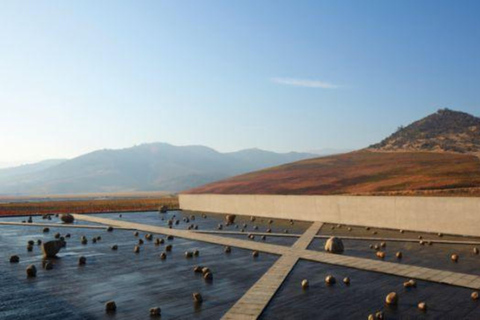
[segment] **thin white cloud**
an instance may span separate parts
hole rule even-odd
[[[340,86],[330,83],[321,81],[304,79],[288,78],[271,78],[271,81],[278,84],[294,86],[303,87],[315,88],[330,89],[335,89],[339,87]]]

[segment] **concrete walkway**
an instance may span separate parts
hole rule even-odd
[[[279,258],[274,264],[237,302],[222,318],[223,320],[244,319],[257,319],[261,314],[289,274],[299,259],[298,255],[289,253]],[[315,222],[307,230],[294,244],[292,247],[293,250],[299,250],[306,249],[323,224],[319,222]]]
[[[480,276],[421,267],[416,266],[370,259],[355,257],[303,249],[294,246],[290,247],[239,239],[224,237],[208,234],[197,233],[186,230],[173,229],[162,227],[96,217],[87,215],[80,215],[76,214],[74,219],[99,223],[116,227],[141,230],[141,231],[175,236],[192,240],[201,241],[221,245],[225,245],[279,255],[298,256],[296,258],[329,264],[354,268],[363,270],[428,281],[442,283],[479,290],[480,288]]]
[[[298,238],[302,236],[302,234],[292,233],[272,233],[253,231],[243,231],[245,232],[237,231],[213,230],[191,230],[192,232],[199,233],[211,234],[242,235],[246,235],[251,234],[255,236],[263,236],[293,238]],[[417,238],[402,238],[380,237],[351,236],[334,234],[324,234],[320,235],[315,235],[314,239],[327,239],[333,236],[339,237],[345,240],[358,240],[375,241],[379,242],[383,241],[396,242],[410,242],[417,243],[421,240]],[[448,244],[471,245],[476,245],[480,246],[480,241],[468,240],[445,240],[425,238],[424,237],[423,241],[441,244]]]

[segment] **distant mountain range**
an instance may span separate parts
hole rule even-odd
[[[442,109],[437,112],[413,123],[404,128],[400,127],[398,131],[379,143],[362,150],[343,154],[304,160],[237,176],[185,191],[185,193],[201,194],[205,193],[222,194],[290,194],[301,195],[364,194],[400,194],[415,195],[419,194],[436,195],[480,195],[480,119],[468,114],[447,109]]]
[[[11,168],[0,169],[0,194],[7,195],[23,195],[66,194],[108,192],[151,191],[162,191],[175,192],[247,172],[257,170],[290,162],[315,157],[316,155],[308,153],[278,153],[255,149],[249,149],[236,152],[221,153],[205,146],[175,146],[165,143],[152,143],[119,150],[100,150],[69,160],[60,159],[43,161],[38,163]]]

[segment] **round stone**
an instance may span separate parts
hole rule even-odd
[[[328,285],[332,285],[336,283],[336,281],[335,277],[334,277],[331,275],[327,275],[327,277],[325,279],[326,284]]]
[[[307,279],[303,279],[301,283],[302,288],[305,289],[309,287],[309,283]]]
[[[33,265],[29,265],[26,269],[27,278],[28,277],[36,277],[37,271],[36,267]]]
[[[422,311],[426,311],[427,307],[426,303],[424,302],[419,302],[418,305],[418,309]]]
[[[416,287],[416,281],[412,279],[409,280],[403,283],[403,285],[405,288]]]
[[[459,258],[459,255],[457,254],[452,254],[451,256],[451,260],[454,262],[458,262]]]
[[[350,283],[350,278],[349,277],[345,277],[343,280],[343,282],[347,285],[351,284]]]
[[[10,258],[10,263],[19,263],[20,259],[19,256],[15,255],[12,255]]]
[[[115,302],[113,301],[109,301],[105,303],[105,309],[106,313],[113,313],[115,312],[117,307]]]
[[[402,256],[402,252],[397,252],[396,255],[397,260],[398,259],[402,259],[403,255]]]
[[[343,253],[344,251],[344,247],[343,243],[341,239],[336,237],[331,237],[326,241],[324,250],[330,253],[337,253],[335,254]]]
[[[387,295],[385,300],[388,305],[396,305],[398,302],[398,296],[396,292],[392,292]]]
[[[150,309],[150,316],[153,317],[159,317],[161,314],[161,308],[159,307],[154,307]]]
[[[85,265],[86,263],[86,257],[82,256],[80,256],[78,260],[78,265]]]
[[[203,298],[201,294],[197,292],[196,292],[194,293],[193,294],[193,299],[195,303],[201,303],[203,302]]]

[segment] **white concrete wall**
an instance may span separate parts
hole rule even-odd
[[[211,194],[197,195],[183,194],[179,196],[181,209],[186,210],[236,214],[324,222],[398,229],[429,232],[438,232],[462,235],[480,236],[480,197],[406,197],[368,196],[294,196],[272,195],[215,195]]]

